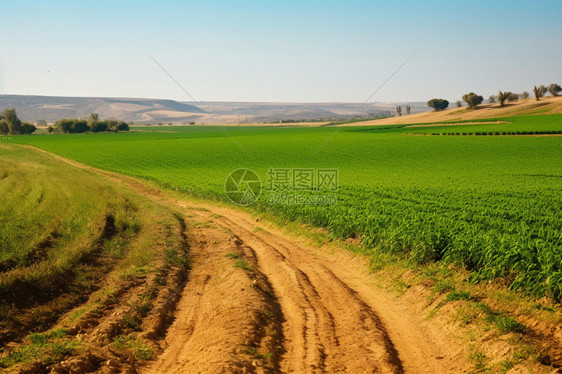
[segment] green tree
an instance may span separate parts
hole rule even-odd
[[[483,97],[474,93],[475,92],[470,92],[470,93],[463,95],[462,99],[468,104],[469,108],[473,109],[477,107],[478,105],[482,103],[483,99]]]
[[[456,104],[458,108],[462,107],[462,101],[461,100],[457,100],[456,103]]]
[[[9,129],[7,123],[2,119],[0,119],[0,133],[1,135],[5,135],[9,134]]]
[[[496,96],[492,95],[490,96],[489,97],[489,103],[496,103]],[[498,100],[501,98],[499,97],[500,95],[498,95]],[[500,100],[500,102],[503,106],[503,102],[502,104]],[[501,94],[501,90],[500,93]]]
[[[90,113],[87,123],[88,127],[91,129],[93,128],[98,121],[99,119],[99,115],[96,113]]]
[[[429,100],[427,103],[428,106],[435,109],[435,111],[440,111],[445,109],[448,107],[449,103],[448,101],[444,99],[439,99],[436,98]]]
[[[106,121],[96,121],[90,128],[92,132],[104,132],[108,130],[108,125]]]
[[[559,84],[553,83],[548,86],[548,92],[553,96],[558,96],[560,91],[562,91],[562,87]]]
[[[505,101],[508,100],[508,99],[512,93],[508,91],[502,92],[503,91],[499,91],[498,96],[498,100],[500,104],[500,106],[504,106],[505,105]]]
[[[66,133],[70,133],[73,125],[74,124],[74,120],[70,119],[62,119],[55,122],[54,126],[59,132]]]
[[[524,90],[521,94],[521,98],[524,99],[528,99],[530,95],[529,96],[529,92],[525,91]]]
[[[535,86],[534,86],[533,90],[536,100],[539,101],[541,97],[543,97],[548,90],[544,85],[540,85],[539,87]]]
[[[53,126],[49,125],[47,129],[48,133],[51,134],[53,133],[55,129],[54,128]]]
[[[510,102],[515,102],[519,100],[520,96],[519,94],[515,93],[510,93],[510,94],[507,99]]]
[[[397,107],[396,105],[396,109],[398,116],[401,116],[402,114],[402,108],[399,104]]]
[[[70,129],[71,134],[72,133],[83,133],[89,131],[90,129],[86,120],[74,120],[74,121]]]
[[[13,108],[9,109],[5,109],[2,114],[3,121],[5,122],[8,128],[8,133],[12,135],[15,135],[20,134],[21,128],[21,120],[17,117],[16,110]]]
[[[36,131],[37,128],[36,127],[34,124],[26,122],[23,122],[21,125],[20,130],[20,134],[25,134],[23,135],[30,134],[31,134]]]
[[[47,122],[44,120],[39,120],[36,122],[36,126],[39,127],[47,127]]]

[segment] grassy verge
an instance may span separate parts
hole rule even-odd
[[[3,177],[0,186],[0,343],[0,367],[35,364],[30,370],[47,370],[68,356],[78,356],[96,347],[103,350],[92,362],[102,362],[104,358],[116,356],[107,348],[112,347],[124,361],[132,354],[138,361],[151,357],[150,340],[140,335],[150,333],[156,338],[167,326],[165,307],[174,299],[168,288],[176,288],[183,278],[188,267],[187,248],[184,235],[185,227],[182,216],[163,206],[145,199],[122,186],[94,173],[74,167],[40,152],[14,145],[0,144],[0,173]],[[104,339],[88,339],[89,333],[104,335]]]

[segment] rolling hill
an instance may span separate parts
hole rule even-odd
[[[369,103],[365,104],[353,103],[286,103],[232,102],[201,102],[196,105],[192,102],[180,102],[172,100],[133,98],[60,97],[46,96],[0,95],[0,109],[15,108],[20,118],[25,121],[34,122],[41,120],[52,122],[62,118],[84,118],[93,112],[97,113],[103,118],[116,119],[143,124],[171,123],[182,124],[194,122],[198,124],[272,123],[285,120],[304,121],[327,121],[351,119],[356,117],[365,118],[386,117],[394,114],[396,105],[410,105],[414,114],[428,110],[424,103]]]

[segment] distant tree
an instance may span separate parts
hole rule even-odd
[[[44,120],[39,120],[36,122],[36,126],[39,127],[47,127],[47,122]]]
[[[500,104],[500,106],[504,106],[505,105],[505,101],[508,100],[508,99],[512,93],[508,91],[502,92],[503,91],[499,91],[498,96],[498,100]]]
[[[90,128],[92,132],[104,132],[108,130],[108,125],[106,121],[96,121]]]
[[[74,120],[73,124],[71,125],[70,132],[73,133],[83,133],[89,131],[90,129],[86,120]]]
[[[525,91],[524,90],[521,94],[521,98],[524,99],[528,99],[530,95],[529,96],[529,92]]]
[[[411,108],[408,104],[408,106],[406,106],[406,111],[409,116],[411,113]]]
[[[449,103],[448,101],[444,99],[439,99],[436,98],[429,100],[427,103],[428,106],[435,109],[435,111],[440,111],[445,109],[448,107]]]
[[[489,103],[496,103],[496,96],[492,95],[490,95],[489,98]],[[499,94],[498,96],[498,101],[499,99]],[[501,94],[501,91],[500,92]],[[503,103],[502,104],[503,106]]]
[[[53,126],[49,125],[47,129],[48,133],[51,134],[53,133],[55,129],[54,128]]]
[[[539,101],[541,97],[543,97],[548,90],[544,85],[542,85],[538,87],[536,86],[534,86],[533,90],[536,100]]]
[[[7,135],[9,132],[9,128],[7,124],[4,120],[1,112],[0,114],[0,134],[3,135]]]
[[[23,122],[21,125],[20,129],[20,133],[24,135],[29,134],[31,134],[36,131],[37,128],[36,127],[34,124],[26,122]]]
[[[89,117],[87,121],[87,124],[90,129],[92,129],[96,123],[97,123],[99,119],[99,115],[96,113],[90,113]]]
[[[516,93],[510,93],[510,94],[507,99],[510,102],[515,102],[519,100],[520,95]]]
[[[462,101],[461,100],[457,100],[456,103],[456,104],[458,108],[462,107]]]
[[[119,131],[129,131],[129,124],[125,123],[127,122],[120,121],[117,125],[116,130]]]
[[[54,125],[55,129],[63,133],[70,133],[73,125],[74,124],[74,120],[70,119],[63,119],[56,121]]]
[[[17,116],[16,112],[14,108],[10,109],[5,109],[2,113],[2,118],[8,128],[8,133],[12,135],[16,135],[21,133],[21,121]]]
[[[553,83],[548,86],[548,92],[553,96],[558,96],[560,91],[562,91],[562,87],[559,84]]]
[[[483,97],[474,93],[475,92],[470,92],[470,93],[463,95],[462,99],[468,104],[469,108],[473,109],[477,107],[478,105],[482,103],[483,99]]]
[[[402,109],[400,105],[396,106],[396,110],[399,117],[400,116],[402,115]]]

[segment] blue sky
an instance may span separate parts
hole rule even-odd
[[[534,84],[562,83],[562,0],[510,1],[390,1],[361,0],[339,1],[159,1],[14,1],[0,0],[0,93],[72,96],[144,97],[189,100],[185,93],[147,56],[148,51],[198,100],[235,101],[342,102],[362,102],[415,51],[415,56],[373,97],[373,101],[425,101],[434,97],[442,97],[454,101],[470,90],[486,96],[501,90],[530,91]]]

